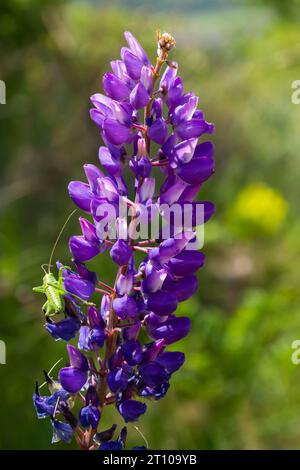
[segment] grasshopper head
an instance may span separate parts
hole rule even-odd
[[[56,283],[56,280],[54,274],[50,272],[51,273],[46,273],[43,279],[43,281],[46,285],[51,284],[49,285],[54,284]]]

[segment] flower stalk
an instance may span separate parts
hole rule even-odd
[[[46,317],[46,329],[53,337],[67,342],[68,362],[59,372],[57,381],[47,378],[50,395],[41,396],[37,385],[33,400],[39,418],[50,418],[53,431],[52,442],[70,442],[73,437],[82,450],[124,450],[127,432],[125,425],[116,436],[116,425],[103,431],[100,418],[108,406],[115,406],[125,423],[138,421],[145,414],[148,402],[162,399],[167,393],[172,375],[184,364],[185,356],[181,351],[168,351],[168,346],[184,338],[190,330],[190,318],[176,315],[177,304],[190,298],[198,288],[197,271],[204,265],[204,254],[196,249],[197,235],[196,228],[208,220],[214,213],[214,205],[208,201],[194,201],[201,186],[214,172],[213,145],[210,141],[198,142],[201,137],[214,131],[214,126],[206,121],[202,110],[198,109],[198,98],[192,93],[184,93],[181,77],[177,76],[178,65],[167,59],[176,42],[169,33],[157,34],[157,61],[153,68],[145,51],[131,33],[125,32],[128,47],[121,48],[121,60],[111,61],[112,71],[105,74],[102,82],[105,94],[97,93],[90,98],[93,104],[90,115],[100,130],[104,145],[98,150],[101,168],[92,164],[83,165],[87,182],[72,181],[68,188],[71,199],[90,219],[79,217],[82,234],[70,237],[69,243],[74,269],[57,263],[62,279],[59,302],[53,316]],[[138,238],[140,226],[154,223],[154,213],[162,220],[175,201],[179,207],[189,204],[191,211],[191,222],[189,227],[178,225],[173,219],[168,222],[169,236],[165,238],[161,227],[155,237]],[[99,256],[107,256],[118,267],[113,288],[101,279],[101,273],[91,272],[87,265],[90,260]],[[124,171],[132,171],[134,198],[129,198],[130,189],[124,179]],[[121,203],[130,209],[129,225],[121,210]],[[165,181],[159,188],[155,172],[161,172]],[[199,204],[204,211],[200,223],[195,214]],[[76,402],[80,403],[79,414],[74,411]],[[123,228],[127,226],[127,237],[121,236]],[[158,146],[157,151],[151,149],[152,142]]]

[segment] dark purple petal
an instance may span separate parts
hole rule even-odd
[[[186,231],[188,232],[183,233],[180,238],[170,238],[162,242],[159,247],[152,249],[150,253],[150,259],[159,264],[167,263],[172,257],[177,256],[195,236],[194,232],[190,231]]]
[[[110,63],[112,70],[116,77],[118,77],[121,81],[123,83],[131,90],[134,85],[133,81],[129,76],[126,69],[125,63],[121,60],[114,60],[110,62]],[[121,98],[118,101],[126,100],[126,98]],[[116,93],[118,91],[114,90],[115,94]],[[125,89],[124,91],[124,95],[126,93]]]
[[[190,329],[190,319],[187,317],[175,317],[177,318],[172,318],[152,329],[151,330],[151,336],[156,339],[164,339],[166,344],[171,344],[178,341],[183,338],[187,335]]]
[[[123,448],[123,446],[121,442],[117,440],[115,441],[108,441],[102,442],[99,448],[99,450],[111,451],[122,450]]]
[[[103,126],[104,135],[109,142],[114,145],[118,145],[126,143],[130,138],[131,134],[130,130],[127,126],[122,124],[116,120],[111,118],[109,118],[104,121]]]
[[[188,121],[184,121],[179,124],[176,129],[176,132],[179,137],[184,140],[199,137],[203,134],[210,131],[211,129],[211,125],[204,120],[200,119],[196,119],[194,118]]]
[[[105,327],[105,323],[98,309],[94,306],[89,306],[88,309],[87,315],[89,320],[89,324],[91,328],[100,327],[98,328],[103,328]]]
[[[124,34],[124,36],[132,53],[138,57],[141,62],[145,65],[150,65],[150,62],[148,57],[144,50],[138,41],[130,32],[126,31]]]
[[[99,239],[104,238],[105,231],[105,227],[111,223],[112,221],[116,219],[118,212],[118,207],[117,205],[119,196],[116,193],[115,201],[109,201],[104,198],[96,198],[92,201],[91,206],[91,212],[94,219],[98,224],[96,224],[97,235]],[[112,192],[110,195],[113,196]]]
[[[203,157],[213,158],[215,149],[214,150],[214,145],[212,142],[208,141],[206,141],[196,146],[195,151],[193,156],[194,158]]]
[[[86,164],[83,166],[86,177],[89,183],[91,189],[94,194],[96,194],[98,190],[98,179],[104,177],[104,176],[103,172],[96,166],[92,164]]]
[[[129,103],[125,102],[121,103],[116,101],[112,101],[111,108],[112,112],[112,116],[111,117],[115,119],[122,124],[126,125],[126,126],[130,127],[132,123],[132,119],[133,109],[131,105]]]
[[[87,378],[87,371],[83,370],[73,367],[65,367],[60,370],[59,375],[59,379],[62,386],[65,390],[71,393],[75,393],[79,392],[86,382]]]
[[[85,396],[85,401],[86,405],[93,404],[91,405],[98,406],[100,402],[100,400],[95,386],[89,386]]]
[[[142,358],[142,348],[140,342],[136,340],[132,340],[130,341],[126,341],[123,346],[123,350],[125,359],[129,365],[133,366],[141,362]]]
[[[193,273],[197,272],[199,268],[203,266],[205,259],[205,255],[200,252],[192,250],[184,250],[178,255],[170,260],[168,264],[172,271],[176,276],[186,276]]]
[[[160,364],[171,374],[178,370],[183,364],[185,360],[185,354],[181,352],[165,351],[164,351],[156,358],[156,362]]]
[[[119,175],[121,171],[122,167],[120,162],[120,158],[113,156],[107,147],[103,146],[99,148],[99,158],[100,162],[110,175],[114,176],[115,175]]]
[[[132,255],[132,250],[128,244],[125,240],[121,239],[117,240],[113,246],[110,251],[110,255],[114,262],[120,266],[126,265],[129,261],[129,260]]]
[[[122,58],[125,64],[128,75],[134,80],[139,80],[141,75],[141,70],[144,64],[143,63],[137,56],[128,49],[126,48],[122,48],[121,53]]]
[[[137,338],[141,328],[141,323],[142,322],[138,321],[131,326],[124,329],[123,330],[123,334],[124,340],[129,341]]]
[[[68,318],[55,323],[53,322],[46,323],[45,326],[46,330],[50,333],[53,338],[58,339],[62,339],[68,341],[73,338],[74,338],[80,327],[80,322],[75,318]]]
[[[71,345],[68,344],[67,347],[68,354],[69,356],[70,364],[73,368],[77,368],[86,371],[88,370],[88,363],[86,357],[76,348]]]
[[[98,183],[99,185],[99,189],[101,196],[105,198],[108,202],[118,202],[119,200],[119,194],[118,187],[116,183],[114,178],[107,176],[109,177],[104,177],[100,179],[99,179]]]
[[[198,102],[198,97],[192,94],[187,94],[186,93],[185,98],[183,103],[176,107],[172,116],[172,124],[177,125],[181,122],[190,120],[193,116],[196,110]]]
[[[165,368],[160,364],[155,362],[151,362],[141,367],[139,367],[139,373],[142,380],[145,384],[151,387],[161,384],[165,382],[169,379],[169,375]]]
[[[158,325],[162,324],[168,319],[168,315],[166,316],[161,316],[157,315],[152,312],[145,316],[145,319],[147,323],[151,329],[155,329]]]
[[[104,106],[106,110],[109,114],[110,110],[110,107],[112,103],[112,99],[103,94],[99,93],[94,93],[90,98],[91,101],[95,107],[95,108],[99,109],[103,109]]]
[[[141,75],[140,80],[141,82],[144,86],[149,94],[151,93],[153,85],[153,77],[152,68],[149,66],[143,66],[141,71]]]
[[[79,297],[84,300],[88,300],[94,292],[95,288],[95,284],[94,280],[90,280],[82,278],[82,277],[75,273],[70,272],[65,269],[63,273],[64,279],[64,287],[67,292],[75,295]]]
[[[148,157],[147,156],[143,156],[140,158],[135,158],[130,160],[130,166],[131,168],[134,172],[137,177],[140,177],[145,178],[150,176],[152,170],[152,166],[150,161]]]
[[[163,118],[160,118],[155,120],[153,124],[148,128],[148,135],[152,140],[161,145],[166,141],[168,130],[167,124]]]
[[[129,96],[130,92],[130,88],[118,77],[113,73],[108,72],[103,76],[103,80],[102,81],[103,87],[107,95],[111,98],[118,101],[122,101],[126,100]]]
[[[109,359],[109,367],[111,370],[119,367],[124,366],[124,361],[123,348],[120,346],[118,346],[115,352]]]
[[[160,339],[144,346],[143,354],[142,363],[147,363],[151,361],[154,361],[156,358],[164,348],[165,347],[165,343],[163,339]],[[149,324],[148,319],[149,321],[149,316],[147,316],[147,324]],[[160,319],[163,317],[157,317]]]
[[[96,227],[87,220],[81,217],[80,216],[79,220],[84,238],[88,241],[94,244],[99,244],[99,241],[96,232]]]
[[[96,273],[89,270],[84,264],[77,261],[73,261],[74,265],[75,265],[79,276],[83,279],[91,282],[95,285],[97,283],[98,279]]]
[[[130,102],[133,108],[137,110],[142,108],[146,106],[149,100],[149,95],[146,89],[143,84],[139,82],[132,91],[130,95]]]
[[[78,181],[73,181],[69,183],[68,187],[68,191],[71,198],[76,205],[81,209],[87,212],[90,212],[90,208],[91,202],[93,198],[93,194],[88,184]]]
[[[165,396],[170,386],[168,382],[164,382],[164,383],[157,385],[153,387],[147,386],[142,389],[138,391],[139,396],[146,397],[150,398],[151,397],[155,399],[155,400],[159,400]]]
[[[178,302],[184,301],[191,297],[198,289],[198,280],[195,275],[191,275],[186,277],[173,281],[169,276],[165,281],[163,285],[163,289],[167,290],[175,294],[177,298]]]
[[[80,330],[79,331],[78,344],[78,348],[85,351],[90,351],[89,342],[90,327],[88,326],[81,326]]]
[[[126,275],[120,274],[119,276],[116,283],[116,289],[117,293],[121,296],[125,294],[130,294],[131,291],[133,286],[133,274],[131,273],[124,274]]]
[[[162,76],[160,83],[160,88],[162,88],[164,92],[168,91],[170,87],[173,83],[177,73],[178,65],[174,63],[174,67],[167,66]]]
[[[197,141],[197,139],[193,138],[191,139],[185,140],[174,146],[174,160],[177,165],[181,165],[186,164],[191,161],[196,147]]]
[[[135,400],[129,399],[120,403],[117,407],[117,408],[119,412],[123,417],[126,423],[127,422],[136,421],[141,415],[145,413],[146,409],[146,404],[140,402]]]
[[[87,406],[82,408],[79,413],[79,418],[81,423],[84,428],[90,427],[91,425],[92,429],[97,429],[101,414],[99,410],[96,406],[90,405]]]
[[[69,443],[71,442],[73,434],[73,430],[70,424],[62,422],[57,420],[53,420],[52,422],[53,434],[51,443],[55,443],[61,440],[64,442]]]
[[[168,315],[175,311],[177,307],[178,302],[176,296],[172,292],[168,292],[163,290],[156,292],[147,294],[147,298],[145,302],[146,308],[150,311],[154,312],[156,314],[161,316]]]
[[[161,204],[167,204],[171,205],[177,202],[181,196],[187,185],[187,183],[186,183],[175,175],[170,176],[172,177],[167,178],[167,181],[173,181],[173,184],[168,185],[166,184],[161,192],[159,200],[160,205]],[[93,204],[93,202],[92,201],[91,208]]]
[[[188,163],[178,167],[176,170],[177,175],[186,182],[190,184],[195,184],[202,183],[208,179],[214,172],[214,159],[207,157],[195,157]]]
[[[114,298],[113,305],[114,310],[118,317],[122,319],[131,318],[131,317],[135,317],[137,313],[137,308],[135,300],[131,297],[124,295],[123,297],[119,297],[115,299]]]
[[[191,185],[186,184],[186,186],[184,190],[182,192],[177,202],[192,202],[196,197],[201,187],[201,183],[197,184]]]
[[[157,98],[153,100],[151,111],[151,117],[154,118],[162,118],[163,114],[163,102],[161,98]]]
[[[155,189],[155,180],[153,177],[149,177],[144,179],[140,187],[138,192],[139,198],[139,202],[145,202],[153,197]]]
[[[168,106],[175,104],[180,98],[183,92],[183,85],[181,77],[176,77],[169,88],[168,93]]]
[[[91,330],[89,334],[88,341],[89,349],[92,350],[96,350],[103,346],[104,342],[106,338],[106,334],[103,328],[96,327]]]
[[[100,251],[100,245],[91,242],[87,240],[81,236],[72,236],[69,241],[69,247],[72,254],[76,260],[80,262],[84,262],[89,260],[96,256]]]
[[[104,110],[103,110],[92,108],[90,111],[90,116],[91,118],[96,124],[100,129],[102,129],[104,118],[105,120],[107,116]]]
[[[37,414],[37,418],[42,419],[46,418],[50,416],[53,416],[57,399],[54,395],[48,396],[40,396],[38,390],[38,386],[37,384],[37,389],[35,394],[33,396],[33,401]]]
[[[160,269],[148,262],[146,268],[145,272],[146,276],[144,280],[142,282],[142,288],[143,292],[147,293],[154,292],[158,291],[162,286],[165,279],[167,275],[167,273],[165,269]]]
[[[110,389],[113,393],[117,393],[118,392],[123,391],[127,388],[128,382],[128,381],[131,377],[133,375],[133,371],[132,368],[126,365],[121,366],[123,367],[119,367],[112,370],[108,373],[107,378],[107,383]]]

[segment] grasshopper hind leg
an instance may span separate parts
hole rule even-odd
[[[45,317],[55,316],[54,315],[58,312],[54,312],[52,307],[51,306],[51,305],[48,300],[47,300],[43,306],[42,309],[44,313]]]

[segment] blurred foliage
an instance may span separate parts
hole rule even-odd
[[[298,0],[291,0],[287,1],[283,0],[258,0],[259,3],[273,7],[280,15],[280,16],[292,19],[299,18],[300,10],[300,1]]]
[[[155,54],[155,29],[168,30],[175,35],[178,44],[173,56],[179,62],[186,89],[197,93],[208,120],[216,123],[217,172],[214,178],[206,184],[199,197],[216,201],[218,211],[206,228],[206,267],[199,275],[200,287],[197,296],[180,306],[180,313],[191,315],[193,325],[191,335],[174,347],[186,352],[186,364],[174,377],[168,396],[160,402],[151,404],[139,427],[147,437],[152,448],[298,448],[300,440],[299,408],[300,368],[291,363],[291,343],[300,336],[299,271],[300,254],[299,193],[299,107],[291,104],[291,82],[300,77],[300,31],[292,16],[282,18],[271,9],[252,6],[258,2],[237,2],[237,7],[210,10],[198,10],[193,14],[177,13],[175,7],[166,14],[158,9],[146,13],[147,3],[142,1],[144,9],[131,9],[96,1],[90,3],[53,0],[2,0],[0,6],[0,77],[7,84],[7,104],[0,106],[1,179],[0,194],[1,233],[0,238],[0,289],[1,309],[0,338],[7,343],[7,366],[0,366],[1,391],[0,396],[0,448],[50,448],[50,423],[36,419],[31,400],[35,379],[42,380],[42,369],[49,369],[60,358],[66,359],[65,343],[53,341],[42,328],[41,300],[32,294],[31,287],[40,283],[42,272],[39,266],[47,260],[58,231],[73,207],[66,190],[69,180],[83,178],[82,163],[97,163],[97,149],[100,144],[99,133],[88,117],[89,95],[102,89],[100,78],[123,44],[122,32],[129,29],[140,39],[153,59]],[[58,247],[57,258],[68,263],[67,238],[80,230],[75,216],[70,223]],[[114,277],[114,268],[105,253],[93,265],[108,283]],[[112,410],[105,415],[105,423],[122,422],[116,412]],[[130,425],[130,443],[141,443],[140,434]]]
[[[271,235],[277,233],[282,226],[287,213],[287,204],[279,192],[262,184],[253,184],[244,187],[237,196],[236,200],[229,211],[229,222],[238,233],[247,237],[256,237],[260,235]]]

